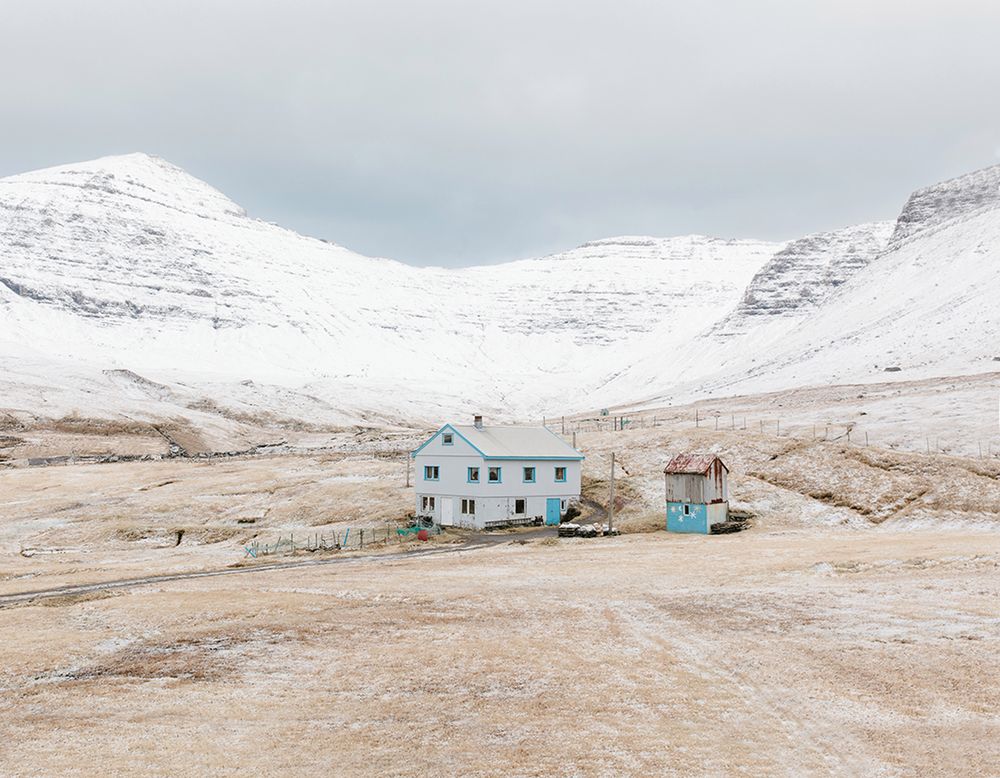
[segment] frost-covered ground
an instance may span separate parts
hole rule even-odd
[[[420,558],[382,560],[376,548],[364,562],[168,582],[0,609],[0,774],[13,775],[127,773],[131,775],[279,773],[440,775],[543,774],[790,774],[981,775],[1000,760],[1000,685],[989,669],[1000,651],[1000,460],[914,453],[661,421],[658,427],[578,432],[588,505],[607,502],[609,454],[618,453],[616,522],[627,534],[598,540],[532,540]],[[241,562],[247,541],[397,522],[413,505],[403,456],[420,432],[368,432],[351,442],[340,432],[326,438],[341,450],[214,460],[175,460],[0,469],[0,594],[154,574],[225,568]],[[717,451],[730,464],[733,505],[754,514],[752,529],[729,537],[676,536],[662,533],[663,465],[680,450]],[[438,538],[439,550],[466,536]]]
[[[717,537],[630,535],[605,540],[515,544],[442,556],[333,568],[312,568],[154,585],[95,599],[68,599],[0,611],[4,639],[0,652],[0,769],[7,775],[79,775],[92,773],[171,774],[428,775],[572,775],[813,774],[964,776],[988,775],[1000,759],[1000,685],[991,668],[1000,649],[999,577],[1000,536],[949,532],[879,532],[877,544],[867,531],[800,530]]]

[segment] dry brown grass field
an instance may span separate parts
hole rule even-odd
[[[609,452],[622,460],[615,511],[625,535],[588,540],[506,534],[487,546],[463,545],[463,533],[441,538],[424,554],[415,540],[350,556],[353,561],[180,579],[0,607],[0,774],[7,775],[693,775],[1000,775],[1000,469],[992,459],[935,456],[747,433],[660,428],[580,434],[585,454],[585,493],[596,507],[606,503]],[[325,453],[199,461],[169,460],[0,470],[0,595],[154,574],[251,567],[242,550],[251,539],[399,522],[411,507],[413,490],[404,486],[403,441],[395,454]],[[671,454],[686,449],[718,450],[731,465],[734,505],[755,514],[749,531],[715,538],[662,533],[662,467]],[[347,558],[331,552],[278,558],[279,563]]]

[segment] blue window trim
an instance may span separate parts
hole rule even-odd
[[[490,484],[502,484],[502,467],[498,466],[494,466],[497,471],[497,480],[490,480],[489,473],[490,469],[495,469],[491,467],[487,467],[487,482]]]
[[[536,483],[537,470],[535,467],[523,467],[522,470],[523,483]],[[528,469],[532,470],[532,477],[529,479],[524,471]]]
[[[557,483],[565,483],[567,480],[568,472],[567,468],[563,467],[563,477],[561,478],[558,477],[558,473],[559,467],[554,467],[554,481]]]
[[[424,465],[424,481],[439,481],[440,470],[440,466],[436,465]],[[438,477],[432,477],[428,476],[428,471],[432,468],[437,469],[438,473]]]
[[[467,470],[467,483],[474,484],[479,484],[481,481],[481,468],[477,467],[468,467]],[[477,479],[472,479],[472,470],[477,470]]]

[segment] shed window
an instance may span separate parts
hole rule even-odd
[[[490,467],[488,470],[488,483],[501,483],[502,467]]]
[[[462,499],[461,504],[461,513],[464,515],[475,515],[475,499]]]
[[[690,515],[690,505],[686,504],[684,506],[684,514],[686,515]]]
[[[535,483],[535,467],[523,467],[523,482],[528,483]]]
[[[519,499],[515,499],[515,504],[514,513],[517,515],[522,515],[526,513],[526,499],[522,498],[517,498]]]
[[[467,473],[467,479],[468,483],[479,483],[480,479],[480,471],[479,467],[469,467]]]
[[[555,467],[554,472],[554,480],[557,482],[565,482],[567,479],[567,471],[566,467]]]
[[[435,466],[427,465],[424,469],[424,480],[429,481],[435,481],[439,480],[439,466]]]
[[[442,445],[449,446],[453,445],[453,433],[444,433],[442,436]]]

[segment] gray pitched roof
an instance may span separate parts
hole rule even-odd
[[[478,428],[472,425],[445,425],[451,428],[488,458],[539,458],[584,459],[583,455],[545,427],[489,426]]]

